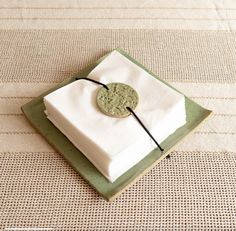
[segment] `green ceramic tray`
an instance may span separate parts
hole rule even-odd
[[[106,55],[79,73],[75,76],[64,81],[55,87],[47,91],[43,94],[21,107],[23,112],[30,122],[38,131],[57,151],[61,153],[74,169],[101,195],[107,200],[111,201],[121,194],[126,189],[134,183],[146,172],[166,156],[172,150],[174,146],[189,134],[213,112],[205,109],[190,99],[185,96],[185,103],[187,118],[187,123],[161,143],[161,146],[165,149],[165,153],[161,153],[158,148],[153,151],[141,161],[124,174],[113,183],[110,183],[78,149],[76,149],[70,141],[47,119],[44,113],[45,108],[43,102],[43,97],[53,91],[74,81],[75,77],[84,77],[106,57]],[[144,69],[156,78],[171,87],[171,86],[166,83],[137,62],[121,49],[115,49],[130,60]]]

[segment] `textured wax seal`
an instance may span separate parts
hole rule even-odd
[[[107,85],[108,89],[104,88],[106,87],[101,87],[98,92],[97,97],[97,104],[100,110],[105,114],[109,116],[116,117],[125,117],[130,115],[130,111],[126,109],[129,107],[133,110],[135,109],[138,103],[138,95],[136,91],[131,87],[128,85],[121,83],[110,83],[108,84]]]

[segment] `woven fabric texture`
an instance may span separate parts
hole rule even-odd
[[[234,0],[167,0],[118,0],[120,1],[108,0],[91,1],[85,0],[42,0],[38,1],[26,0],[22,1],[16,0],[0,0],[0,29],[67,29],[149,29],[208,30],[219,30],[236,31],[236,26],[235,22],[236,16],[236,4]]]
[[[112,30],[44,31],[13,31],[1,30],[0,35],[0,176],[0,230],[12,228],[43,228],[50,230],[190,230],[236,230],[236,150],[235,146],[236,122],[236,41],[234,32],[186,31]],[[117,47],[121,47],[154,72],[203,105],[214,111],[215,115],[172,153],[170,159],[165,159],[112,203],[108,203],[95,192],[70,166],[27,122],[20,111],[20,106],[47,89],[85,67],[107,52]]]
[[[236,32],[219,32],[213,31],[209,32],[187,31],[168,31],[146,30],[91,30],[69,31],[62,30],[56,31],[22,31],[12,30],[14,31],[0,30],[0,36],[1,40],[0,47],[0,80],[3,82],[13,81],[20,82],[60,82],[68,76],[77,72],[106,53],[117,47],[121,47],[141,63],[168,81],[201,82],[219,82],[223,83],[227,82],[231,83],[236,81],[236,67],[235,63],[236,57]]]

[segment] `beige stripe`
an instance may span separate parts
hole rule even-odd
[[[232,83],[236,81],[236,66],[234,62],[236,53],[235,33],[219,32],[167,31],[145,30],[106,30],[50,31],[3,31],[0,31],[1,43],[0,41],[1,59],[5,61],[0,63],[0,73],[2,82],[14,81],[15,82],[57,82],[67,78],[77,72],[109,51],[119,46],[128,52],[135,58],[160,76],[164,79],[169,81],[190,82],[211,82]]]
[[[197,230],[235,230],[235,174],[235,152],[172,152],[171,158],[163,160],[151,171],[141,178],[138,182],[112,203],[106,203],[63,159],[58,153],[32,152],[7,152],[0,155],[2,164],[1,181],[1,208],[5,209],[2,215],[2,227],[50,227],[56,230],[81,230],[87,231],[110,230],[119,231],[124,230],[128,231],[139,230]]]

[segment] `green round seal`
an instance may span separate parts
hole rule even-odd
[[[109,116],[116,117],[125,117],[130,115],[130,111],[126,109],[129,107],[133,110],[135,109],[138,103],[138,95],[136,91],[131,87],[128,85],[121,83],[110,83],[108,84],[107,85],[108,89],[104,88],[106,87],[101,87],[98,92],[97,97],[97,104],[100,110],[105,114]]]

